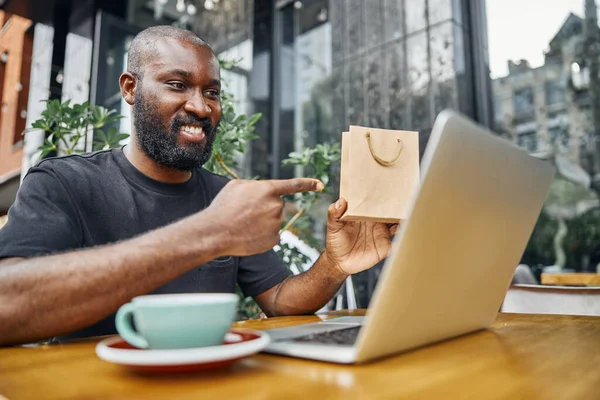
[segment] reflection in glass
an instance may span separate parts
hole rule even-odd
[[[366,3],[365,12],[365,36],[367,48],[371,48],[374,46],[381,44],[383,37],[383,30],[384,26],[383,21],[381,5],[381,1],[371,1]]]
[[[403,25],[403,11],[402,2],[397,0],[383,0],[383,13],[384,39],[387,43],[388,41],[398,39],[404,36]]]
[[[332,38],[332,55],[333,63],[337,63],[341,61],[345,58],[345,39],[346,35],[345,12],[345,0],[329,0],[330,8],[329,15],[331,20]]]
[[[346,25],[347,31],[348,45],[347,47],[348,55],[351,55],[359,53],[363,50],[365,37],[364,31],[363,8],[365,1],[363,0],[345,0],[347,21]]]
[[[366,83],[367,111],[367,123],[369,127],[380,128],[386,128],[386,122],[384,106],[383,102],[385,98],[383,94],[382,86],[384,61],[386,56],[385,52],[381,51],[373,51],[367,57],[367,64],[365,73]]]
[[[456,73],[454,59],[454,37],[455,23],[449,21],[432,28],[429,42],[431,51],[431,70],[432,88],[434,99],[434,115],[447,108],[458,109],[458,93],[456,81]]]
[[[452,11],[453,1],[443,0],[428,0],[429,20],[430,25],[436,24],[442,22],[450,21],[452,19],[453,15],[452,16],[453,10]]]
[[[406,70],[405,65],[406,59],[404,56],[404,47],[405,43],[401,42],[393,45],[388,48],[388,53],[386,58],[388,75],[388,84],[387,89],[389,97],[389,127],[392,129],[407,129],[407,123],[406,112],[408,92],[406,85]]]
[[[349,70],[349,80],[348,85],[349,89],[347,111],[349,124],[351,124],[364,126],[366,122],[365,116],[364,95],[364,83],[363,62],[363,58],[359,58],[349,62],[348,68]]]
[[[404,1],[404,12],[406,16],[406,35],[413,33],[421,31],[427,27],[426,2],[424,1]]]
[[[347,117],[346,116],[346,69],[342,64],[332,71],[331,82],[331,86],[330,84],[332,98],[331,102],[332,110],[332,115],[331,132],[327,135],[327,131],[323,133],[328,136],[334,142],[339,140],[341,133],[347,129],[346,124]]]
[[[429,127],[431,123],[430,112],[429,86],[430,82],[429,61],[427,47],[427,41],[428,37],[426,33],[421,33],[408,37],[407,42],[408,78],[408,86],[410,89],[411,110],[410,115],[410,125],[409,129],[419,129],[423,127]]]

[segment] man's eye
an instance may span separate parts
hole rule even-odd
[[[207,95],[211,98],[218,99],[220,95],[219,91],[215,90],[210,90],[206,91]]]
[[[182,90],[185,89],[185,85],[183,83],[179,82],[168,82],[167,84],[172,87],[176,89]]]

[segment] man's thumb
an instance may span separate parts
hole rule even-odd
[[[344,223],[338,219],[346,212],[347,206],[347,202],[344,198],[340,198],[334,203],[329,206],[328,213],[328,227],[335,229],[340,228]]]

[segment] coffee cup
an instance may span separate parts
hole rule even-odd
[[[117,331],[125,341],[136,347],[146,349],[172,349],[201,347],[219,345],[223,343],[224,338],[235,318],[239,298],[236,294],[226,293],[207,293],[205,294],[177,294],[149,295],[136,297],[119,308],[115,320]]]

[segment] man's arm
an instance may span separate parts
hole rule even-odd
[[[265,313],[270,316],[313,313],[323,307],[339,289],[346,278],[351,275],[372,267],[388,255],[391,247],[391,238],[397,228],[397,224],[374,223],[364,222],[345,222],[338,219],[344,214],[347,204],[343,198],[329,207],[326,242],[326,250],[308,271],[299,275],[290,277],[255,297],[256,301]]]
[[[182,274],[195,266],[200,265],[222,255],[224,250],[218,242],[217,223],[208,215],[198,216],[196,226],[183,221],[124,242],[91,249],[16,261],[8,259],[0,264],[0,344],[31,341],[67,333],[86,327],[104,318],[135,296],[147,293]]]
[[[321,190],[322,184],[316,180],[297,179],[286,181],[232,181],[223,189],[206,210],[175,223],[123,242],[85,250],[21,260],[9,259],[0,264],[0,345],[29,342],[71,332],[90,325],[109,315],[134,296],[145,294],[175,278],[190,269],[223,255],[240,256],[260,253],[272,248],[277,242],[283,204],[279,196],[309,190]]]
[[[307,314],[316,312],[326,304],[335,294],[349,275],[339,269],[328,261],[327,253],[325,251],[309,270],[299,275],[291,276],[268,290],[255,297],[257,302],[266,315],[270,316]]]

